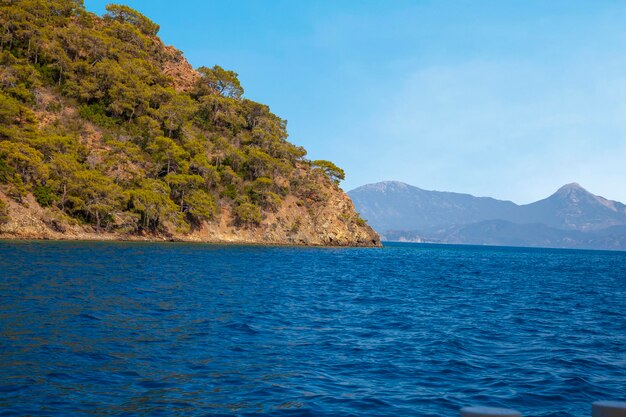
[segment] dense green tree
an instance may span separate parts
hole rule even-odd
[[[138,28],[143,33],[147,35],[155,36],[158,32],[160,28],[159,25],[153,22],[145,16],[125,5],[111,4],[106,6],[107,13],[105,17],[132,24]]]
[[[24,142],[41,152],[42,158],[45,161],[49,161],[56,153],[71,155],[75,157],[78,153],[81,147],[75,137],[71,137],[66,135],[53,134],[40,134],[27,138]]]
[[[345,174],[344,170],[340,168],[333,163],[329,161],[323,160],[316,160],[312,161],[312,165],[317,168],[322,170],[331,180],[338,184],[340,181],[345,179]]]
[[[185,212],[192,223],[197,224],[206,220],[210,220],[215,216],[217,209],[215,200],[211,194],[201,189],[194,189],[189,192],[185,198]]]
[[[210,130],[217,130],[225,134],[232,135],[236,134],[245,128],[245,118],[240,111],[241,107],[240,101],[230,97],[224,97],[214,94],[203,96],[198,99],[197,123],[203,128]]]
[[[33,194],[36,200],[40,206],[45,207],[50,207],[54,203],[56,196],[50,186],[44,185],[39,185],[33,189]]]
[[[204,182],[203,178],[199,175],[179,174],[169,174],[163,179],[169,186],[171,190],[171,196],[173,200],[178,203],[181,208],[184,208],[185,204],[185,197],[192,191],[201,187]]]
[[[289,167],[282,161],[272,157],[262,150],[256,147],[248,147],[246,157],[247,174],[251,179],[255,179],[279,173],[286,173],[289,171]]]
[[[256,225],[260,224],[261,220],[261,212],[258,206],[254,204],[250,203],[242,203],[234,208],[233,211],[234,219],[236,224],[242,226],[249,226]]]
[[[18,122],[22,107],[19,102],[19,101],[14,98],[8,96],[4,94],[0,94],[0,123],[7,124],[12,124]]]
[[[157,137],[153,142],[148,145],[147,150],[158,165],[158,175],[165,175],[179,171],[180,167],[184,165],[188,156],[187,152],[172,139],[165,137]]]
[[[43,155],[38,151],[27,145],[8,141],[0,141],[0,161],[2,161],[5,168],[5,181],[10,182],[16,180],[15,176],[19,176],[18,181],[22,181],[27,183],[32,182],[38,182],[45,178],[47,174],[47,168],[43,162]]]
[[[248,194],[253,203],[259,205],[264,209],[270,211],[276,211],[280,208],[281,202],[280,196],[272,191],[275,187],[274,181],[267,177],[259,177],[247,187]]]
[[[70,212],[78,215],[88,221],[93,221],[98,232],[103,227],[109,226],[112,221],[113,214],[121,209],[123,200],[123,193],[121,188],[115,184],[110,178],[105,176],[98,171],[90,170],[82,170],[74,173],[72,180],[68,185],[67,194],[67,202]]]
[[[176,221],[176,214],[179,210],[177,205],[169,198],[171,190],[167,184],[162,181],[153,179],[145,179],[139,184],[139,188],[129,191],[129,208],[133,211],[140,214],[140,223],[137,227],[141,230],[150,230],[154,231],[163,229],[164,221]]]
[[[195,103],[188,95],[179,94],[158,109],[158,113],[159,117],[162,121],[164,130],[165,130],[170,138],[172,137],[174,132],[180,129],[191,117],[196,112]]]
[[[198,96],[202,96],[217,92],[219,94],[225,97],[238,99],[243,95],[244,91],[238,79],[238,74],[233,71],[223,69],[222,67],[216,65],[212,68],[204,67],[197,68],[201,76],[196,84],[195,93]]]
[[[204,154],[197,154],[190,160],[190,173],[196,174],[200,176],[204,179],[204,183],[207,188],[211,188],[216,186],[221,182],[221,178],[216,166],[212,165],[208,157]]]
[[[25,125],[34,121],[34,113],[22,104],[16,99],[0,92],[0,123],[5,124],[14,124]]]
[[[47,183],[50,188],[56,192],[58,204],[60,209],[65,212],[68,198],[68,190],[71,187],[77,172],[81,170],[82,168],[80,164],[73,156],[64,154],[55,154],[47,165],[49,173],[49,178]]]

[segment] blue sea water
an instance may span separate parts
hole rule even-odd
[[[83,415],[455,416],[461,406],[478,404],[516,408],[526,416],[589,416],[592,400],[626,398],[626,253],[538,249],[392,244],[382,249],[350,249],[223,246],[187,244],[53,242],[4,242],[0,243],[0,415]]]

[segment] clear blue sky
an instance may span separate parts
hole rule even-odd
[[[547,196],[564,183],[577,182],[596,194],[626,202],[626,1],[528,0],[339,1],[249,0],[196,1],[130,0],[124,2],[161,24],[160,35],[165,42],[181,49],[194,67],[217,64],[238,72],[248,98],[270,105],[272,111],[287,120],[291,141],[308,149],[310,159],[331,159],[346,170],[345,190],[380,180],[400,180],[424,188],[485,195],[526,203]],[[88,10],[103,14],[105,1],[85,0]]]

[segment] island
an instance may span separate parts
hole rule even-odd
[[[29,1],[3,3],[0,7],[0,202],[0,239],[161,240],[271,244],[349,246],[380,246],[380,237],[357,213],[352,202],[339,186],[345,172],[330,161],[306,159],[306,150],[287,141],[286,121],[272,113],[268,106],[246,99],[236,73],[218,66],[193,68],[178,49],[165,45],[157,35],[160,25],[125,5],[109,5],[103,17],[87,11],[81,1],[53,0],[31,5]]]

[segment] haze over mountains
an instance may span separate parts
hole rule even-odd
[[[451,192],[428,191],[398,181],[387,181],[358,187],[348,193],[363,218],[382,235],[384,240],[447,243],[553,247],[626,250],[626,205],[597,196],[575,183],[565,185],[545,199],[526,205],[518,205],[512,202]]]

